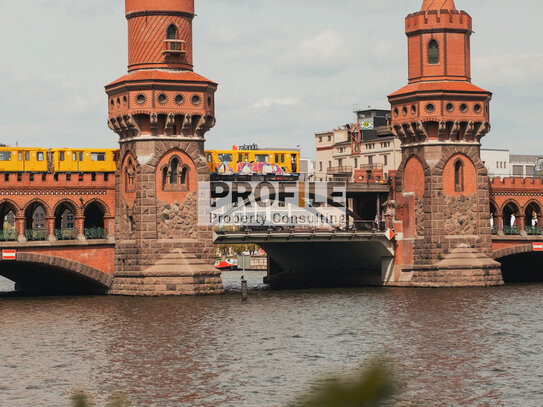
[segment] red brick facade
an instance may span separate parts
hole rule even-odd
[[[214,124],[214,94],[218,84],[192,72],[192,21],[194,17],[194,0],[126,0],[126,14],[129,30],[129,74],[105,86],[109,101],[109,126],[119,137],[122,166],[117,176],[116,229],[117,235],[115,277],[111,293],[125,295],[153,295],[214,294],[222,292],[221,273],[212,266],[212,233],[210,228],[197,226],[198,201],[198,182],[209,181],[209,171],[204,154],[204,135]]]
[[[488,213],[489,195],[487,172],[480,158],[480,140],[488,131],[490,93],[471,84],[469,43],[472,32],[472,20],[467,13],[456,10],[453,0],[443,2],[424,2],[421,11],[409,15],[406,20],[409,54],[409,85],[388,96],[392,110],[392,132],[401,139],[403,159],[396,176],[395,198],[397,219],[403,223],[396,226],[403,234],[398,239],[401,255],[397,256],[395,273],[389,284],[420,286],[489,285],[503,284],[498,264],[488,258],[492,251],[490,222]],[[471,280],[462,269],[476,258],[481,267],[467,271]]]

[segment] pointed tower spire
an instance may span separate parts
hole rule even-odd
[[[424,0],[421,11],[438,10],[456,10],[455,3],[454,5],[454,0]]]

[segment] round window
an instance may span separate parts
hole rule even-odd
[[[398,116],[399,112],[397,108],[395,108],[394,111],[394,116]]]
[[[417,113],[417,109],[415,105],[412,105],[411,108],[411,112],[412,114],[416,114]]]
[[[167,96],[164,94],[159,94],[158,98],[158,102],[161,104],[165,104],[167,101]]]
[[[434,104],[430,103],[426,105],[426,111],[429,113],[433,113],[435,112],[435,108]]]
[[[454,105],[452,103],[448,103],[446,106],[446,110],[449,112],[452,112],[454,109]]]
[[[192,104],[194,105],[198,105],[200,102],[201,101],[199,96],[197,95],[193,95],[191,99]]]
[[[404,106],[402,109],[402,112],[404,116],[406,116],[408,111],[407,112],[407,107]]]
[[[459,108],[462,113],[465,113],[466,112],[468,108],[466,104],[465,105],[464,103],[460,105],[460,108]]]
[[[179,105],[183,104],[184,100],[183,96],[180,94],[179,94],[175,96],[175,102],[178,106]]]
[[[476,113],[480,113],[482,110],[482,108],[480,104],[476,104],[474,107],[474,112]]]
[[[136,102],[139,104],[144,104],[146,102],[146,98],[144,94],[138,94],[136,98]]]

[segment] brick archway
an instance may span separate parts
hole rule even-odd
[[[81,263],[59,257],[41,254],[18,252],[16,261],[0,261],[0,264],[5,263],[6,265],[12,263],[28,263],[50,267],[63,270],[102,287],[106,290],[110,288],[113,280],[113,276],[100,270]]]
[[[505,257],[519,254],[530,253],[534,251],[531,243],[526,245],[519,245],[505,248],[497,250],[492,253],[492,258],[497,260]]]

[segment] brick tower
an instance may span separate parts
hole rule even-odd
[[[111,293],[125,295],[144,295],[215,294],[223,291],[220,275],[212,265],[212,233],[209,228],[197,226],[197,212],[198,181],[209,181],[209,172],[204,155],[204,135],[214,124],[214,94],[218,85],[193,72],[192,22],[194,17],[194,0],[126,0],[126,17],[128,21],[128,74],[106,86],[109,110],[109,126],[120,138],[120,159],[116,176],[116,271]]]
[[[472,84],[470,68],[470,37],[472,33],[472,19],[466,12],[457,10],[453,0],[424,0],[421,11],[408,15],[405,24],[408,41],[408,60],[409,84],[389,96],[392,112],[392,132],[401,140],[403,156],[396,179],[396,212],[401,232],[394,280],[408,285],[421,286],[494,285],[503,284],[499,263],[491,261],[491,232],[489,220],[489,186],[486,169],[480,158],[480,139],[489,132],[489,104],[492,94]]]

